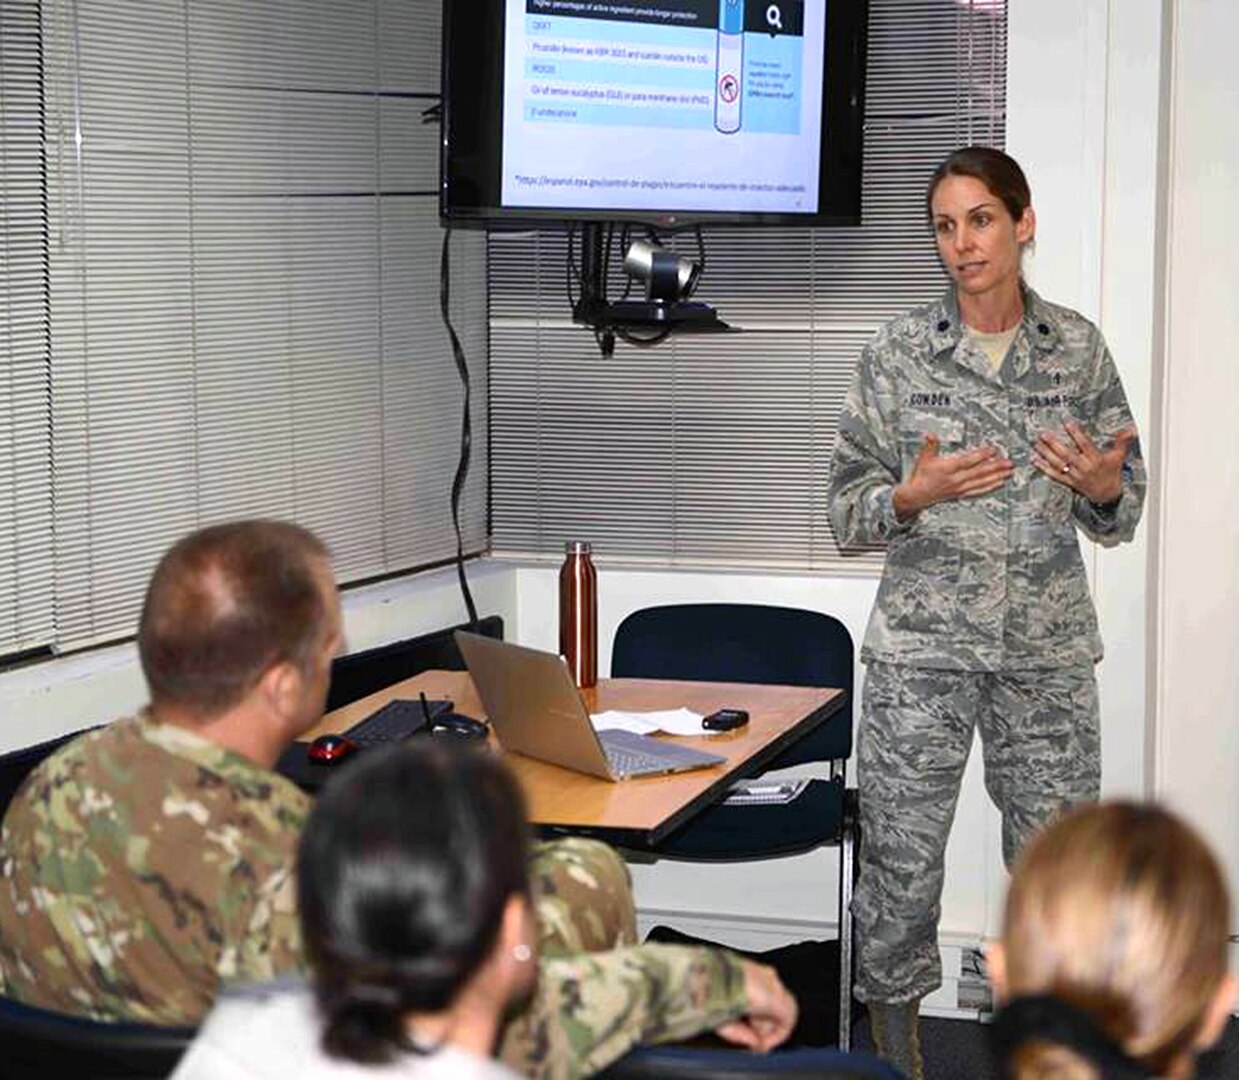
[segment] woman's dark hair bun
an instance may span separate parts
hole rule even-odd
[[[333,1055],[368,1064],[388,1060],[404,1043],[404,1017],[411,1012],[434,1012],[447,1008],[493,949],[508,899],[528,891],[526,813],[518,783],[500,760],[483,748],[451,741],[419,739],[380,751],[370,751],[328,785],[312,811],[302,837],[298,865],[298,890],[303,939],[324,1024],[323,1048]]]
[[[380,1064],[390,1059],[393,1049],[402,1043],[404,1036],[404,1011],[387,1003],[382,1003],[363,997],[347,997],[327,1003],[320,1000],[320,1009],[324,1022],[322,1045],[328,1054],[365,1064]]]

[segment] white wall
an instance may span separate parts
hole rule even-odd
[[[1027,272],[1033,286],[1047,297],[1072,306],[1099,323],[1113,354],[1141,434],[1145,454],[1150,457],[1150,401],[1154,358],[1157,273],[1159,62],[1162,16],[1160,0],[1011,0],[1009,30],[1008,149],[1027,170],[1038,215],[1037,248]],[[1103,720],[1103,790],[1108,794],[1141,795],[1146,789],[1146,617],[1148,537],[1147,519],[1133,543],[1109,551],[1093,546],[1089,568],[1107,657],[1098,668]],[[1155,485],[1159,479],[1156,457],[1148,462]]]
[[[1239,527],[1239,451],[1236,447],[1236,406],[1239,401],[1239,257],[1239,69],[1233,49],[1239,38],[1239,5],[1232,0],[1179,0],[1174,6],[1167,290],[1164,367],[1159,401],[1164,483],[1156,517],[1157,559],[1155,683],[1155,791],[1203,828],[1227,861],[1234,895],[1239,896]]]

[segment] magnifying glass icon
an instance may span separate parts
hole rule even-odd
[[[773,29],[781,32],[783,29],[781,19],[781,10],[777,4],[770,4],[766,10],[766,20],[769,26]]]

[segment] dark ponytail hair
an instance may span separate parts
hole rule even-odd
[[[302,933],[324,1026],[323,1047],[329,1054],[363,1063],[381,1063],[406,1045],[404,1016],[413,1011],[435,1012],[447,1008],[493,949],[507,900],[528,891],[526,811],[519,786],[507,768],[487,750],[442,740],[422,739],[383,751],[372,751],[329,784],[312,811],[301,841],[297,876]]]

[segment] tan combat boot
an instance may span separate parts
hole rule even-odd
[[[919,998],[907,1002],[895,1003],[870,1002],[868,1006],[872,1033],[878,1055],[899,1070],[910,1080],[925,1080],[919,1037]]]

